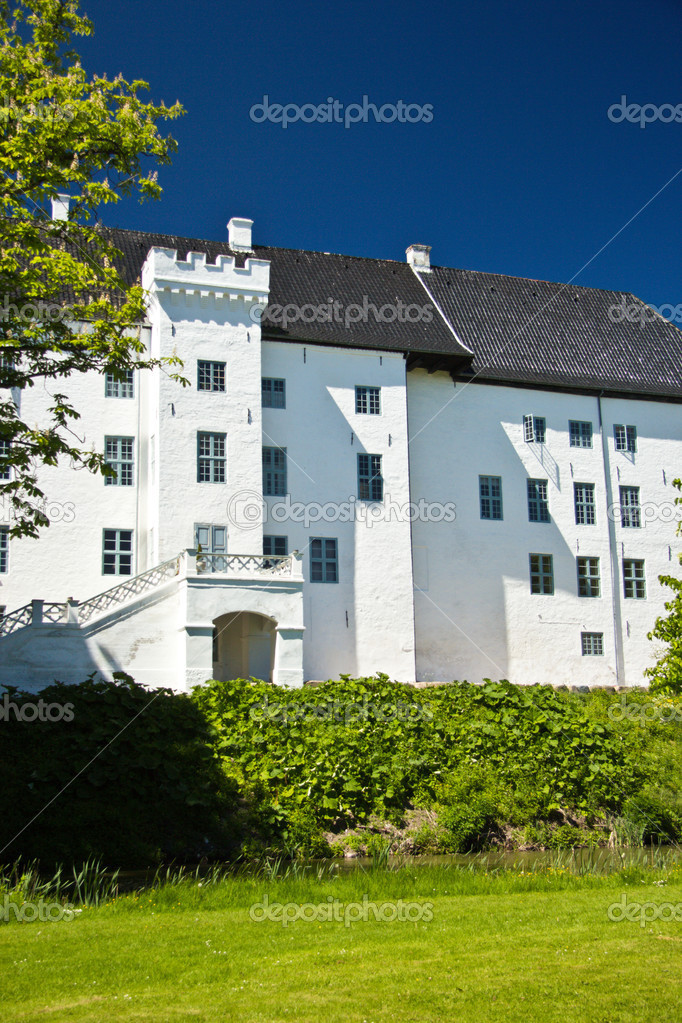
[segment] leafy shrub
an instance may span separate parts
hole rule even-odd
[[[199,710],[187,695],[177,695],[163,688],[152,692],[122,674],[115,682],[96,682],[92,677],[80,685],[53,684],[36,695],[10,689],[9,701],[19,709],[19,714],[11,710],[2,725],[3,783],[0,789],[1,839],[9,857],[39,858],[42,866],[98,859],[109,865],[140,867],[163,858],[226,854],[235,847],[236,836],[229,832],[236,791],[222,773],[219,762],[210,745],[208,728]],[[20,720],[23,706],[38,703],[68,705],[71,711],[60,720]]]

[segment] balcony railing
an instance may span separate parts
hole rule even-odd
[[[0,617],[0,637],[35,624],[83,624],[95,617],[125,603],[175,577],[185,576],[194,569],[197,575],[219,575],[234,578],[286,578],[294,575],[298,552],[291,555],[212,554],[189,549],[158,565],[136,576],[127,578],[115,586],[81,603],[72,599],[63,603],[52,603],[36,600]]]
[[[233,576],[257,575],[280,576],[289,576],[293,574],[294,559],[292,555],[254,555],[216,554],[196,553],[196,568],[197,574],[221,574]]]

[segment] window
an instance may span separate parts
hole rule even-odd
[[[524,415],[523,420],[524,441],[528,443],[533,443],[544,444],[546,435],[546,421],[544,417],[539,417],[532,415]]]
[[[599,558],[587,557],[577,557],[578,595],[581,597],[600,597],[600,585]]]
[[[265,496],[282,496],[287,494],[287,479],[286,448],[270,447],[263,447],[262,452],[263,476],[263,492]]]
[[[105,457],[108,465],[116,471],[116,477],[110,476],[105,476],[105,485],[124,486],[133,486],[134,482],[133,459],[133,450],[134,438],[122,437],[105,437]]]
[[[312,538],[310,542],[310,556],[311,582],[338,583],[338,561],[337,540],[330,538]]]
[[[263,535],[263,554],[271,556],[286,556],[288,553],[288,540],[287,536],[269,535]]]
[[[134,398],[133,370],[127,370],[116,376],[111,372],[105,372],[105,396],[117,398]]]
[[[621,523],[622,528],[641,528],[641,523],[639,496],[639,487],[625,486],[620,486]]]
[[[550,516],[548,504],[548,487],[547,480],[529,479],[527,483],[528,511],[529,521],[534,522],[542,522],[546,523],[550,522]]]
[[[632,559],[624,559],[623,564],[623,571],[624,593],[625,598],[645,599],[646,593],[644,566],[644,560]]]
[[[575,518],[576,524],[588,524],[592,525],[596,523],[595,485],[591,483],[574,483],[574,496]]]
[[[501,477],[495,476],[479,476],[480,502],[480,515],[481,519],[495,520],[502,520],[503,516],[502,509]]]
[[[379,454],[358,454],[357,460],[358,474],[358,495],[360,500],[377,501],[383,501],[383,479],[381,473],[381,458]]]
[[[4,439],[0,439],[0,480],[9,480],[11,477],[11,469],[10,465],[2,464],[4,460],[9,458],[10,452],[10,441]]]
[[[285,380],[276,378],[262,378],[262,408],[277,408],[284,409],[286,405]]]
[[[582,632],[581,636],[582,656],[603,656],[603,633],[586,632]]]
[[[225,372],[226,364],[223,362],[206,361],[198,360],[197,365],[197,388],[199,391],[220,392],[225,392]]]
[[[593,433],[592,423],[587,421],[579,421],[569,420],[569,438],[570,446],[582,448],[592,448],[592,431]]]
[[[357,414],[370,414],[377,415],[381,413],[380,400],[380,387],[362,386],[356,386],[355,390],[356,402],[355,410]]]
[[[3,383],[3,379],[8,379],[10,374],[15,368],[14,352],[0,352],[0,387],[9,386],[9,383]]]
[[[114,575],[132,575],[132,546],[133,530],[103,529],[103,574]]]
[[[0,527],[0,574],[8,573],[9,568],[9,527]]]
[[[198,432],[197,437],[197,449],[198,453],[197,468],[197,482],[225,483],[226,478],[226,434],[222,433]]]
[[[530,590],[531,594],[542,594],[551,595],[554,593],[553,570],[553,556],[546,554],[529,554],[530,570]]]
[[[636,453],[636,427],[632,425],[614,425],[614,430],[615,450],[632,453]]]

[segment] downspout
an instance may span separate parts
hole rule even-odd
[[[603,428],[602,409],[601,401],[604,391],[597,396],[599,425],[601,440],[607,503],[607,512],[610,562],[611,566],[614,642],[616,657],[616,684],[620,686],[624,685],[624,659],[620,591],[620,581],[614,512],[615,508],[613,498],[608,447],[608,441]]]
[[[410,515],[410,538],[411,586],[412,623],[414,670],[414,682],[419,681],[417,674],[417,642],[415,590],[414,581],[414,550],[413,521]],[[412,480],[410,446],[410,427],[407,362],[409,351],[404,358],[405,374],[405,410],[407,445],[408,477],[408,489],[410,502],[412,502]]]

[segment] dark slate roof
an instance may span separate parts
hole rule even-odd
[[[474,350],[473,371],[488,380],[677,397],[682,397],[682,332],[631,294],[472,271],[437,267],[424,276],[424,282],[465,345]]]
[[[408,265],[391,261],[254,245],[253,257],[271,262],[269,308],[274,314],[269,317],[267,311],[261,322],[264,337],[280,340],[405,352],[415,351],[469,361],[472,353],[462,347]],[[230,254],[226,243],[122,230],[110,230],[111,241],[124,253],[124,275],[128,283],[136,282],[149,249],[153,246],[175,249],[183,261],[189,251],[205,252],[210,263],[220,254]],[[401,301],[416,322],[408,322],[406,315],[397,316],[394,322],[384,322],[397,306]],[[320,322],[331,301],[339,302],[335,314],[339,322]],[[283,330],[281,313],[276,307],[296,306],[302,315],[290,308]],[[304,322],[314,315],[316,322]]]
[[[262,321],[264,338],[405,352],[409,365],[473,375],[481,381],[682,399],[682,332],[631,294],[505,276],[476,271],[435,267],[419,276],[405,263],[300,250],[254,246],[254,257],[271,261],[270,311],[276,306],[319,307],[338,300],[341,322],[290,322],[285,329],[266,315]],[[226,243],[143,232],[113,229],[106,232],[123,254],[122,272],[128,283],[136,282],[149,249],[154,246],[175,249],[182,260],[189,251],[206,252],[209,262],[230,251]],[[355,324],[345,324],[345,311],[355,305],[396,306],[398,302],[427,314],[410,323],[404,317],[393,322],[381,322],[381,316],[371,311]],[[630,319],[618,310],[630,311]]]

